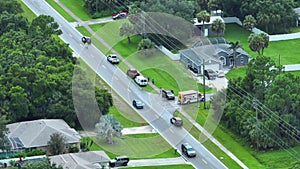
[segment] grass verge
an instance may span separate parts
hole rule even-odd
[[[46,0],[47,3],[51,6],[61,15],[69,22],[76,22],[76,20],[70,15],[61,7],[53,0]]]
[[[31,11],[32,10],[28,8],[27,5],[24,4],[22,0],[18,0],[19,4],[20,3],[23,10],[23,11],[22,15],[27,18],[30,23],[34,18],[38,17]]]
[[[66,6],[73,13],[82,20],[85,21],[90,20],[93,18],[87,14],[84,9],[84,0],[60,0],[60,2]]]

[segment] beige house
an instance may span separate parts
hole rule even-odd
[[[64,120],[60,119],[39,119],[41,120],[28,121],[10,124],[6,125],[9,130],[8,138],[11,144],[12,151],[20,151],[26,149],[31,149],[38,148],[44,150],[48,153],[48,141],[50,140],[50,136],[55,133],[58,133],[65,137],[67,145],[66,146],[66,150],[70,146],[75,145],[80,146],[80,141],[81,137],[77,131],[69,126]]]
[[[73,153],[58,155],[54,156],[50,156],[51,163],[54,163],[59,166],[59,165],[63,167],[63,169],[91,169],[108,168],[110,159],[106,154],[104,151],[91,151],[87,152]]]

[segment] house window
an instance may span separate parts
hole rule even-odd
[[[222,65],[226,65],[226,61],[225,57],[221,56],[220,59],[220,60],[222,63]]]
[[[240,63],[243,64],[244,62],[244,57],[242,55],[240,58]]]

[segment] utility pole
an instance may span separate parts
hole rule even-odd
[[[258,122],[259,124],[258,117],[257,105],[257,101],[258,100],[254,99],[254,104],[253,102],[254,106],[253,104],[256,114],[256,118],[255,116],[256,120],[256,141],[257,151],[258,149]]]
[[[204,75],[205,70],[205,66],[204,62],[205,62],[203,58],[203,68],[202,72],[203,76],[203,88],[204,102],[204,109],[206,109],[206,95],[205,92],[206,94],[205,89],[205,73]]]

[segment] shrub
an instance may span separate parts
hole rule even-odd
[[[77,145],[72,145],[69,149],[70,154],[71,153],[75,153],[79,152],[79,149]]]
[[[34,150],[27,152],[26,153],[27,158],[28,156],[32,156],[45,155],[46,153],[46,152],[40,149],[34,149]]]

